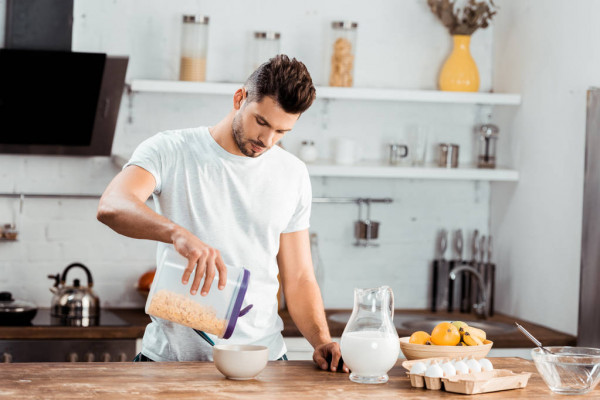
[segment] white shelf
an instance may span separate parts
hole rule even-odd
[[[432,165],[424,167],[413,167],[391,166],[374,163],[364,163],[353,166],[325,164],[307,164],[310,175],[316,177],[346,177],[369,178],[392,178],[415,179],[452,180],[502,181],[515,182],[519,180],[519,174],[517,170],[503,169],[479,169],[471,166],[455,168],[442,168]]]
[[[461,92],[447,92],[431,90],[408,90],[365,88],[346,88],[320,86],[316,87],[318,99],[374,100],[379,101],[395,101],[441,103],[481,104],[496,105],[507,105],[516,106],[521,103],[521,96],[517,94],[491,93],[477,92],[473,93]],[[232,95],[237,89],[241,87],[242,83],[185,82],[181,81],[149,80],[133,80],[130,85],[132,92],[177,93],[194,94]]]
[[[366,178],[388,178],[411,179],[464,180],[493,181],[500,181],[515,182],[519,180],[519,174],[517,170],[501,169],[479,169],[471,167],[447,168],[440,168],[433,165],[418,168],[414,167],[390,166],[374,162],[348,166],[342,165],[329,164],[324,162],[313,164],[307,164],[308,169],[310,176],[317,177],[343,177]],[[122,155],[113,155],[112,158],[114,164],[120,168],[124,166],[129,157]]]

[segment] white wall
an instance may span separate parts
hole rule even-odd
[[[574,2],[554,0],[543,2],[527,0],[523,1],[501,1],[494,39],[494,87],[499,91],[522,93],[523,103],[512,120],[509,131],[512,147],[507,149],[521,175],[520,182],[515,186],[497,185],[492,191],[493,229],[498,238],[498,278],[502,293],[498,306],[504,312],[574,334],[577,330],[579,289],[583,178],[586,110],[586,89],[600,85],[600,54],[598,50],[600,3],[592,0]]]
[[[75,1],[73,45],[75,51],[95,51],[130,55],[129,78],[175,79],[177,72],[179,22],[181,13],[204,13],[211,16],[208,71],[208,80],[237,81],[244,80],[245,44],[249,32],[256,29],[276,29],[282,32],[282,50],[305,61],[317,81],[321,80],[323,29],[332,19],[353,19],[359,22],[356,86],[434,89],[438,70],[450,49],[451,39],[423,1],[380,0],[368,3],[355,1],[304,2],[252,1],[217,2],[201,1]],[[356,206],[320,204],[314,206],[312,229],[319,234],[321,255],[325,271],[323,290],[326,307],[352,307],[352,287],[389,284],[395,291],[397,307],[424,308],[427,303],[428,262],[433,258],[435,233],[440,228],[488,231],[490,185],[486,183],[428,181],[313,178],[314,196],[348,196],[393,197],[394,204],[374,206],[372,217],[382,222],[380,248],[359,249],[352,246],[352,224],[357,214]],[[50,299],[46,274],[60,272],[70,261],[82,261],[92,269],[103,306],[141,306],[142,300],[132,288],[138,276],[154,264],[153,243],[123,238],[94,220],[97,200],[53,199],[29,199],[21,217],[21,241],[14,243],[0,243],[0,286],[48,306]],[[477,110],[466,105],[419,105],[404,103],[318,100],[284,140],[284,146],[294,153],[301,139],[314,138],[324,158],[328,158],[330,141],[338,135],[350,136],[364,143],[364,158],[384,159],[384,144],[391,140],[403,140],[406,125],[427,122],[433,131],[432,143],[451,140],[461,144],[461,162],[470,163],[471,129]],[[144,139],[161,130],[216,123],[229,109],[232,99],[224,96],[138,94],[123,99],[113,152],[128,155]],[[0,156],[0,192],[99,193],[118,170],[106,158]],[[478,32],[473,39],[473,54],[479,64],[483,90],[490,89],[492,30]],[[11,219],[16,199],[0,199],[0,222]]]

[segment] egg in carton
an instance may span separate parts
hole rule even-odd
[[[454,377],[458,375],[466,375],[483,371],[489,371],[493,370],[493,366],[489,360],[483,359],[479,361],[472,358],[463,360],[459,359],[452,359],[448,357],[438,357],[419,360],[404,361],[402,365],[408,370],[407,374],[410,378],[411,382],[411,386],[419,388],[425,387],[431,390],[440,390],[442,387],[442,379]]]
[[[531,373],[515,373],[509,370],[495,369],[489,359],[476,360],[472,358],[460,359],[452,359],[445,357],[418,360],[404,361],[402,365],[408,370],[407,374],[410,378],[412,387],[422,388],[424,387],[430,390],[444,390],[450,392],[465,394],[475,394],[522,388],[526,386]]]

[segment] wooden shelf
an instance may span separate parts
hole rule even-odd
[[[476,92],[472,93],[462,92],[447,92],[432,90],[409,90],[366,88],[345,88],[322,86],[317,86],[317,99],[335,99],[358,100],[416,102],[433,103],[447,103],[501,105],[516,106],[521,103],[521,94],[490,93]],[[173,93],[192,94],[232,95],[237,89],[241,87],[242,83],[187,82],[181,81],[150,80],[133,80],[130,84],[130,89],[135,92]]]

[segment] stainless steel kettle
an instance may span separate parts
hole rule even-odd
[[[92,290],[93,282],[91,273],[87,267],[79,263],[73,263],[66,267],[62,274],[48,275],[48,278],[55,280],[54,286],[49,289],[54,295],[51,302],[51,323],[54,325],[77,326],[95,326],[99,324],[100,312],[100,303],[99,299]],[[81,268],[86,272],[87,278],[87,286],[81,286],[79,279],[75,279],[71,286],[66,285],[66,277],[69,270],[75,267]]]

